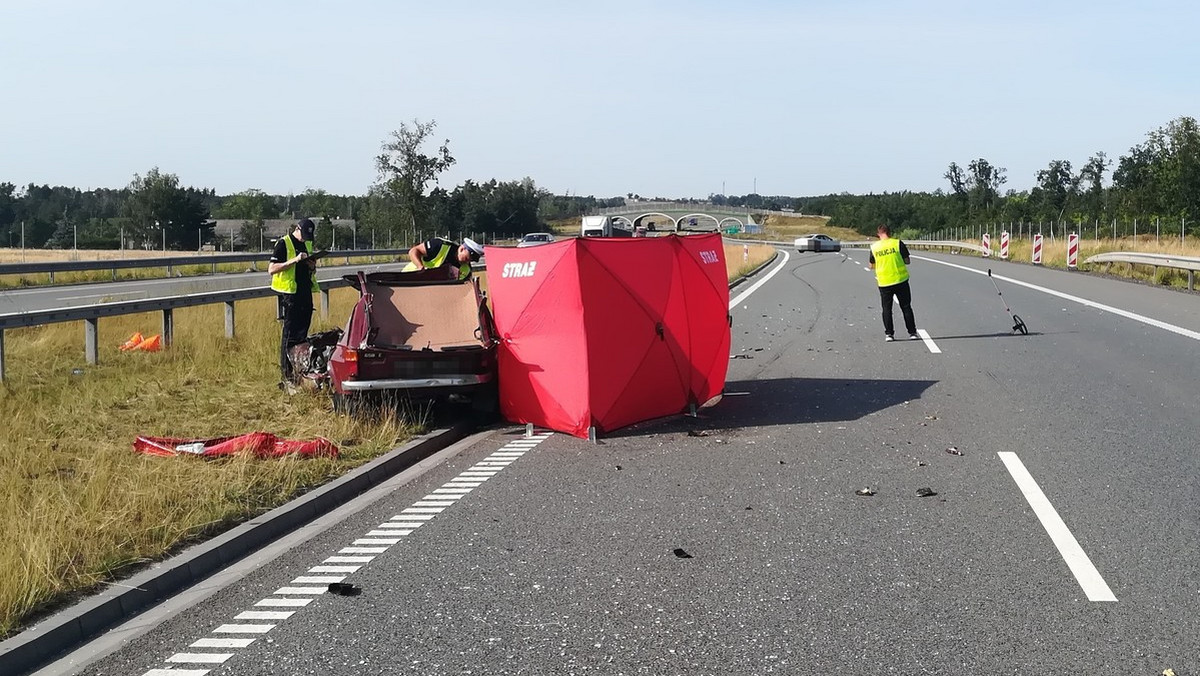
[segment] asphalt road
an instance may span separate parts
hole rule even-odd
[[[94,659],[81,655],[52,673],[115,674],[706,674],[1123,674],[1200,673],[1200,505],[1195,444],[1200,297],[1123,282],[964,257],[918,254],[911,268],[917,322],[930,340],[883,343],[877,294],[864,252],[795,254],[760,286],[735,288],[732,358],[724,400],[699,415],[641,424],[592,443],[556,434],[525,441],[517,428],[503,427],[464,444],[409,482],[376,492],[323,527],[292,538],[290,549],[260,557],[228,586],[206,590],[125,628],[118,651]],[[984,271],[991,265],[1008,303],[1032,331],[1018,336]],[[359,587],[358,596],[319,593],[334,578]]]

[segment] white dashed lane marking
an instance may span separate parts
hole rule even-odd
[[[329,584],[341,582],[417,529],[430,521],[527,452],[551,436],[548,432],[530,437],[512,441],[422,498],[386,522],[376,525],[366,533],[307,571],[254,605],[258,610],[244,610],[234,617],[237,623],[222,624],[211,631],[214,636],[198,639],[187,647],[192,650],[203,649],[224,650],[249,648],[256,638],[233,638],[228,635],[264,635],[278,625],[263,621],[282,622],[326,593]],[[238,653],[232,652],[178,652],[164,660],[171,665],[221,665]],[[142,676],[204,676],[210,669],[181,669],[172,667],[148,669]]]

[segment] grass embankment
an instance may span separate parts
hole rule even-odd
[[[1200,257],[1200,240],[1189,236],[1182,243],[1178,238],[1157,240],[1152,234],[1148,236],[1096,239],[1080,239],[1078,261],[1080,270],[1098,272],[1164,286],[1180,288],[1187,288],[1187,271],[1159,266],[1156,273],[1153,266],[1135,265],[1123,263],[1084,265],[1084,260],[1093,255],[1110,252],[1131,252],[1160,254],[1189,257]],[[1045,236],[1042,249],[1042,266],[1063,269],[1067,269],[1067,242],[1065,238],[1051,240]],[[1009,250],[1010,260],[1023,263],[1031,263],[1032,244],[1031,240],[1011,240]],[[998,254],[999,245],[998,234],[992,237],[992,245]]]
[[[0,387],[0,418],[5,421],[0,458],[0,636],[11,632],[39,609],[95,587],[184,544],[211,535],[265,511],[392,448],[415,431],[413,426],[394,417],[360,421],[332,414],[328,395],[306,392],[291,397],[278,390],[278,330],[274,298],[238,303],[236,338],[224,338],[222,304],[176,310],[174,346],[159,353],[120,353],[116,347],[137,330],[148,336],[160,330],[160,314],[133,315],[100,321],[100,365],[86,366],[81,322],[6,331],[6,379]],[[169,458],[141,456],[130,449],[136,434],[204,438],[258,430],[293,439],[325,436],[343,451],[340,459]],[[353,288],[332,291],[330,318],[336,323],[347,316],[357,295]],[[314,331],[333,326],[314,318]]]

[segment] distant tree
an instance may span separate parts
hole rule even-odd
[[[166,247],[177,249],[190,248],[197,237],[207,240],[213,236],[212,227],[207,224],[207,209],[204,203],[205,193],[180,187],[178,176],[162,173],[156,166],[144,176],[135,175],[129,186],[130,195],[125,202],[124,211],[130,222],[134,237],[140,238],[146,248],[155,248],[156,243],[165,242]]]
[[[249,189],[230,196],[213,213],[215,217],[225,219],[241,219],[261,226],[265,219],[276,218],[280,215],[274,197],[258,189]]]
[[[448,148],[448,139],[431,155],[424,154],[421,149],[431,135],[436,126],[436,121],[423,122],[414,119],[411,127],[405,124],[391,133],[391,140],[382,144],[382,152],[376,159],[379,192],[384,198],[392,201],[406,222],[400,223],[400,227],[420,227],[425,224],[427,213],[425,199],[427,186],[455,162]]]
[[[1078,190],[1078,180],[1072,172],[1072,167],[1070,162],[1066,160],[1052,160],[1046,168],[1038,171],[1036,177],[1037,181],[1036,198],[1039,208],[1039,216],[1049,220],[1060,220],[1067,209]]]
[[[973,214],[986,218],[997,205],[1000,194],[999,189],[1007,180],[1006,174],[1007,170],[993,165],[985,159],[981,158],[969,163],[968,169],[970,173],[968,189],[968,202]]]
[[[1103,185],[1104,175],[1112,163],[1101,150],[1087,160],[1076,178],[1076,184],[1082,192],[1082,204],[1084,215],[1090,219],[1097,220],[1107,215],[1106,201],[1107,193]]]
[[[1138,213],[1150,213],[1195,219],[1200,213],[1200,126],[1193,117],[1181,117],[1150,133],[1147,141],[1131,149],[1129,155],[1121,157],[1113,177],[1114,187],[1118,193],[1127,212]]]

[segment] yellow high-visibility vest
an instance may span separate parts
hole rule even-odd
[[[295,264],[272,275],[271,289],[278,293],[295,294],[299,288],[296,279]],[[296,250],[290,235],[286,235],[285,240],[287,255],[286,260],[290,260],[296,256]],[[311,292],[320,292],[319,287],[314,270],[310,274],[311,286]],[[311,255],[313,248],[313,242],[305,241],[306,251]],[[306,264],[304,260],[296,264]]]
[[[904,282],[909,279],[907,268],[900,251],[900,240],[893,238],[888,238],[877,242],[871,245],[870,249],[874,259],[876,278],[879,287],[893,286]]]
[[[428,269],[435,269],[440,267],[451,253],[457,251],[458,246],[450,242],[444,241],[441,247],[433,258],[425,261],[424,267]],[[470,278],[471,272],[471,267],[470,262],[458,264],[458,280],[464,280]],[[412,260],[403,267],[401,272],[411,272],[419,269]]]

